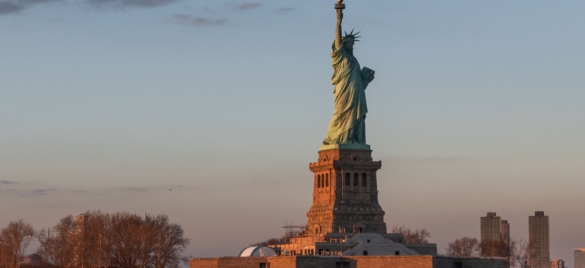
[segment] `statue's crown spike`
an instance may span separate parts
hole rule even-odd
[[[361,41],[356,39],[361,37],[362,36],[357,36],[357,35],[362,32],[360,31],[354,34],[354,29],[352,29],[352,31],[348,34],[349,33],[345,32],[345,37],[344,35],[343,40],[345,40],[349,38],[354,39],[354,41]]]

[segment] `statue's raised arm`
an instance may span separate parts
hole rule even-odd
[[[337,19],[336,34],[335,45],[337,49],[341,48],[342,42],[342,27],[343,13],[343,9],[339,8],[335,10],[337,10]]]

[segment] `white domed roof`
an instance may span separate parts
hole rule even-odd
[[[271,248],[263,246],[254,246],[246,248],[240,252],[239,257],[273,257],[277,256],[277,253]]]

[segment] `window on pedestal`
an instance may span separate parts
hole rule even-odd
[[[368,174],[364,173],[362,175],[362,187],[367,187],[367,175]]]
[[[325,176],[325,187],[329,187],[329,177],[327,173]]]
[[[360,186],[359,185],[359,180],[358,182],[359,178],[359,176],[356,172],[354,175],[354,182],[353,186],[356,187]]]
[[[321,175],[318,175],[317,178],[317,185],[318,183],[317,188],[321,188]]]
[[[350,186],[350,173],[346,173],[345,176],[345,186],[348,187]]]

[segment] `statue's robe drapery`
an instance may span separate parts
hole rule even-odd
[[[332,49],[333,66],[334,72],[332,79],[332,84],[335,85],[334,95],[335,101],[335,111],[328,130],[327,135],[323,143],[324,145],[341,144],[366,144],[365,129],[365,120],[367,111],[367,107],[365,93],[367,82],[364,78],[359,64],[356,58],[343,47],[337,49],[334,42]]]

